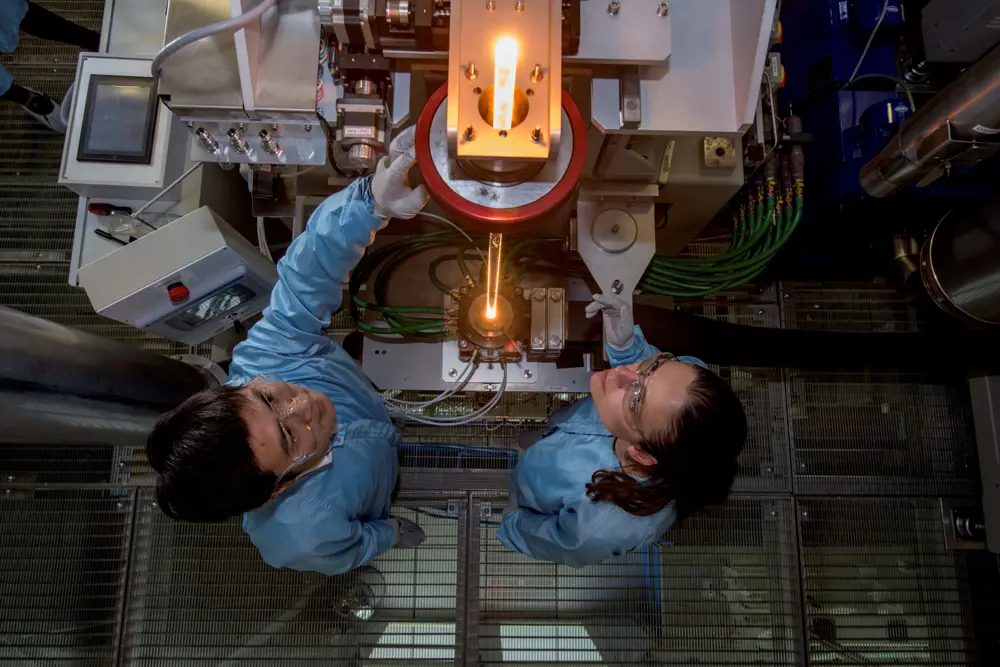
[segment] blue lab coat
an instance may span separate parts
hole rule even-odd
[[[303,234],[294,241],[278,266],[279,279],[263,317],[235,349],[228,384],[241,385],[258,375],[277,374],[281,380],[325,393],[335,405],[338,430],[329,453],[318,467],[300,477],[268,503],[243,515],[243,528],[269,565],[334,575],[365,564],[392,547],[396,535],[387,520],[398,471],[396,449],[400,436],[378,394],[345,351],[321,332],[342,302],[342,279],[357,263],[386,221],[375,216],[368,177],[329,197],[312,215]]]
[[[13,53],[18,46],[20,26],[28,10],[27,0],[0,0],[0,52]],[[13,78],[11,74],[4,66],[0,64],[0,95],[6,93],[10,88],[13,82]]]
[[[553,413],[548,422],[549,431],[521,456],[511,483],[511,506],[517,508],[505,513],[497,537],[506,547],[536,559],[550,561],[577,568],[600,563],[658,541],[674,522],[677,514],[671,504],[649,517],[633,516],[612,503],[591,501],[587,496],[586,486],[598,470],[621,471],[622,467],[613,449],[614,438],[601,421],[591,397]],[[612,367],[634,363],[655,355],[659,351],[646,341],[640,329],[635,327],[635,341],[629,349],[620,351],[605,347]],[[703,362],[692,357],[680,357],[681,361],[704,366]]]

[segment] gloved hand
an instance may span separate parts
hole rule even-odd
[[[416,128],[410,127],[395,137],[389,146],[389,154],[378,163],[371,187],[374,204],[374,214],[381,218],[413,218],[424,206],[430,197],[423,185],[413,188],[406,183],[406,173],[415,160],[414,137]]]
[[[421,544],[426,538],[425,534],[421,528],[415,523],[404,518],[391,517],[387,521],[392,527],[396,535],[394,546],[396,548],[415,548]]]
[[[602,294],[594,294],[592,303],[587,306],[585,311],[588,318],[596,316],[598,312],[603,312],[603,319],[606,337],[609,346],[616,350],[622,351],[630,348],[634,340],[634,323],[631,306],[619,298]]]

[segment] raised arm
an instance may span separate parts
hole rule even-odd
[[[640,327],[635,325],[630,305],[615,297],[595,294],[592,303],[587,306],[586,312],[588,317],[593,317],[602,312],[605,331],[605,352],[612,367],[627,365],[640,362],[660,352],[658,348],[647,341]],[[680,361],[708,368],[702,361],[694,357],[679,357]]]
[[[354,268],[374,238],[375,232],[385,226],[390,217],[413,217],[428,200],[423,186],[413,189],[406,185],[405,174],[413,161],[412,132],[407,131],[394,140],[389,158],[383,158],[374,177],[359,179],[342,191],[329,197],[311,216],[303,234],[293,242],[278,265],[279,280],[272,293],[269,307],[264,311],[263,319],[252,328],[246,341],[235,347],[230,381],[244,381],[255,375],[281,371],[272,367],[276,350],[284,358],[316,355],[333,343],[321,333],[342,303],[342,280]]]

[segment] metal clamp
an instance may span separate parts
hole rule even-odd
[[[558,358],[565,347],[567,310],[564,288],[536,288],[524,291],[525,298],[529,299],[531,312],[530,343],[530,352],[533,357]]]

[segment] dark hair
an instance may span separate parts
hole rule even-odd
[[[679,521],[711,505],[721,504],[728,496],[738,468],[737,459],[747,437],[746,416],[739,400],[727,383],[714,373],[699,366],[693,366],[696,375],[688,387],[688,398],[679,415],[647,440],[642,446],[658,459],[646,484],[623,472],[603,470],[596,472],[587,486],[588,496],[592,501],[608,501],[635,516],[649,516],[659,512],[673,500]]]
[[[223,386],[199,392],[160,419],[146,440],[146,451],[150,464],[159,475],[156,490],[157,501],[163,512],[174,519],[199,522],[221,521],[259,507],[268,501],[276,485],[276,476],[260,469],[249,441],[249,430],[240,412],[249,403],[238,387]]]

